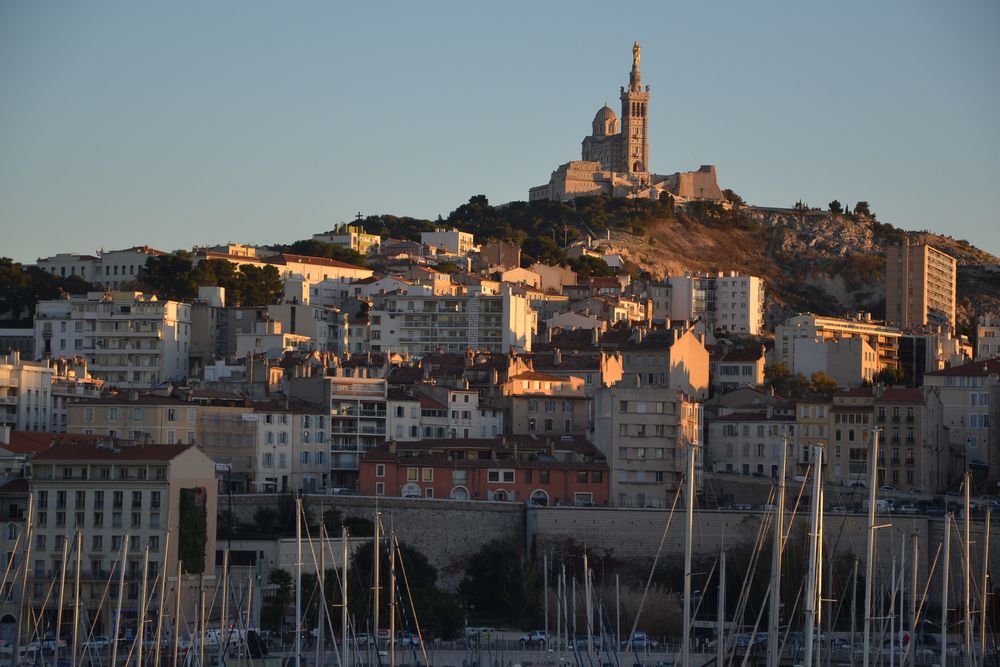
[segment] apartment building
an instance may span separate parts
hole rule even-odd
[[[843,461],[844,449],[830,446],[830,421],[834,419],[834,409],[835,400],[828,396],[803,396],[795,402],[795,423],[792,429],[786,469],[790,475],[806,475],[814,461],[814,447],[818,445],[826,452],[825,457],[826,475],[829,480],[832,471],[844,469]]]
[[[800,339],[814,343],[831,344],[853,339],[861,339],[867,346],[859,346],[852,354],[874,354],[874,366],[870,365],[872,361],[871,357],[863,358],[854,366],[859,374],[872,367],[876,368],[876,372],[888,368],[894,368],[898,365],[900,330],[872,320],[867,314],[850,319],[827,317],[804,313],[791,317],[775,329],[775,355],[778,360],[794,372],[801,368],[819,368],[819,364],[808,356],[819,349],[817,345],[796,344]],[[837,351],[825,355],[828,360],[837,358]],[[836,372],[836,367],[826,363],[827,369]],[[806,355],[801,361],[798,357],[800,352]]]
[[[686,470],[687,447],[701,444],[702,406],[684,395],[681,391],[663,386],[647,386],[633,380],[634,384],[624,381],[611,387],[599,389],[594,396],[595,421],[593,442],[608,461],[611,477],[609,493],[611,504],[626,507],[669,507]],[[700,491],[701,454],[695,464],[700,473],[695,482]]]
[[[582,378],[574,376],[562,377],[536,371],[527,371],[511,376],[502,388],[506,415],[505,422],[509,433],[515,435],[585,435],[590,426],[590,400]]]
[[[904,490],[919,490],[935,493],[945,490],[954,473],[943,422],[943,406],[937,389],[903,388],[888,388],[877,392],[873,403],[875,425],[882,429],[880,445],[879,467],[885,469],[885,482]]]
[[[120,250],[102,251],[96,266],[94,275],[90,282],[109,290],[127,290],[133,288],[141,270],[150,258],[168,254],[164,252],[148,246],[136,246]]]
[[[364,231],[363,227],[345,224],[336,226],[332,231],[313,235],[313,239],[355,251],[362,254],[375,254],[378,250],[381,240],[380,235],[370,234]]]
[[[703,335],[697,335],[692,328],[682,329],[675,328],[647,330],[644,326],[634,329],[629,339],[617,347],[622,358],[623,380],[628,385],[638,377],[642,385],[669,387],[680,390],[686,395],[701,399],[707,398],[709,389],[710,355],[705,347]]]
[[[190,338],[190,305],[172,301],[159,301],[155,296],[134,292],[92,292],[85,296],[38,302],[34,325],[36,359],[76,355],[86,357],[92,377],[121,388],[149,388],[166,380],[184,377],[187,373]]]
[[[418,358],[434,352],[443,352],[464,354],[467,349],[495,352],[530,352],[533,338],[537,325],[537,316],[526,297],[515,293],[509,285],[504,285],[502,293],[497,295],[469,293],[431,297],[405,294],[391,294],[375,297],[370,313],[371,325],[371,352],[390,350]]]
[[[608,501],[608,467],[602,454],[581,436],[562,436],[555,438],[534,438],[526,436],[507,436],[493,439],[430,439],[417,442],[391,442],[365,454],[361,463],[360,491],[364,495],[504,502],[528,502],[540,505],[576,505],[585,506],[606,505]]]
[[[262,492],[283,492],[292,491],[315,492],[330,486],[331,473],[330,436],[331,415],[329,409],[300,400],[272,400],[254,402],[253,419],[256,425],[256,436],[255,486]]]
[[[52,407],[51,412],[51,432],[66,432],[68,425],[68,405],[77,401],[100,398],[104,382],[90,376],[85,357],[75,356],[67,360],[61,357],[52,364],[53,372],[51,386]]]
[[[68,253],[61,253],[47,258],[38,258],[35,265],[41,270],[56,276],[66,278],[77,276],[86,281],[96,283],[97,279],[97,268],[99,261],[99,257],[95,255]]]
[[[186,574],[214,575],[217,498],[214,463],[195,447],[178,445],[135,446],[118,449],[81,444],[57,444],[36,455],[27,474],[33,501],[33,540],[26,596],[38,614],[43,604],[50,613],[57,607],[50,595],[53,580],[58,580],[63,569],[80,563],[81,581],[80,602],[82,614],[96,635],[111,635],[116,607],[121,607],[121,636],[136,633],[138,619],[135,611],[141,590],[144,559],[148,552],[148,576],[151,583],[163,568],[173,573],[180,557]],[[64,548],[75,543],[78,533],[82,538],[82,553],[64,562]],[[122,601],[118,599],[118,563],[124,563],[125,584]],[[73,597],[64,596],[64,617],[72,618]],[[157,590],[153,587],[151,609],[156,609]]]
[[[980,360],[1000,357],[1000,319],[985,317],[979,317],[977,325],[976,338],[976,346],[975,359]]]
[[[705,448],[705,467],[715,472],[723,472],[762,477],[777,478],[780,468],[782,447],[787,446],[794,431],[795,417],[784,412],[767,408],[748,412],[739,412],[717,417],[709,421],[707,441]]]
[[[764,295],[764,282],[762,278],[731,272],[720,272],[716,274],[689,274],[667,277],[668,290],[663,290],[661,285],[655,289],[652,297],[654,302],[653,319],[695,320],[699,319],[705,322],[709,330],[746,335],[759,335],[763,329]],[[669,296],[669,310],[664,314],[661,306],[657,308],[656,302],[664,303]]]
[[[754,386],[761,386],[764,381],[764,370],[766,362],[766,349],[761,346],[750,349],[737,349],[726,352],[718,351],[711,354],[710,378],[713,391],[720,393],[726,393],[747,385]]]
[[[47,362],[33,362],[22,359],[19,352],[14,351],[0,358],[0,426],[20,431],[49,431],[52,424],[52,379],[54,371]]]
[[[868,465],[873,436],[874,420],[873,408],[874,394],[871,389],[860,388],[836,392],[829,407],[830,418],[827,426],[827,445],[828,479],[844,484],[869,483]],[[877,473],[879,486],[886,483],[884,477],[885,469],[880,466]]]
[[[948,431],[949,442],[955,456],[959,458],[964,457],[970,468],[980,471],[985,470],[989,482],[1000,481],[1000,451],[991,446],[991,433],[996,434],[998,428],[990,423],[991,389],[1000,384],[1000,359],[987,359],[924,374],[924,387],[937,389],[942,402],[943,422]]]
[[[357,377],[334,377],[322,375],[315,375],[308,377],[294,377],[287,379],[289,398],[300,399],[319,406],[329,415],[330,486],[355,488],[357,483],[358,467],[361,455],[386,441],[388,411],[388,386],[385,379]]]
[[[956,296],[957,262],[955,258],[926,244],[912,244],[908,242],[888,246],[886,252],[886,320],[903,328],[908,328],[931,324],[944,326],[950,331],[954,331],[956,323]]]
[[[430,247],[441,248],[445,249],[447,252],[458,255],[466,255],[475,250],[474,235],[470,233],[460,231],[456,229],[437,228],[432,232],[421,232],[421,243]]]
[[[188,402],[176,396],[133,393],[84,400],[67,405],[67,432],[71,434],[100,435],[113,439],[146,444],[198,444],[199,404]]]

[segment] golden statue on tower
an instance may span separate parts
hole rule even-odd
[[[633,55],[633,65],[638,67],[640,63],[640,46],[639,42],[634,42],[632,49]]]

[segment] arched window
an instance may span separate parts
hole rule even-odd
[[[547,492],[541,489],[537,489],[532,492],[530,497],[530,501],[538,505],[547,506],[549,502],[549,496]]]
[[[493,494],[493,501],[505,502],[509,499],[509,495],[507,491],[503,489],[496,489]]]
[[[421,492],[420,488],[417,484],[409,483],[404,485],[401,491],[401,497],[407,498],[414,497],[421,497]]]
[[[454,500],[469,500],[469,495],[468,490],[462,486],[457,486],[452,489],[449,497]]]

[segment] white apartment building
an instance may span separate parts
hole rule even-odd
[[[259,490],[265,492],[283,492],[292,491],[315,492],[330,485],[330,412],[318,406],[302,401],[273,400],[255,403],[253,408],[257,429],[257,467],[255,478]]]
[[[134,292],[120,292],[104,293],[92,292],[83,297],[38,302],[34,326],[36,359],[75,355],[86,358],[92,376],[114,386],[125,388],[148,388],[167,380],[184,377],[188,369],[190,337],[190,304],[171,301],[159,301],[155,296]]]
[[[52,425],[52,385],[53,369],[45,362],[34,362],[22,360],[19,352],[15,351],[0,358],[0,427],[7,426],[13,430],[24,431],[49,431]]]
[[[499,353],[516,352],[530,352],[534,333],[537,327],[537,316],[526,297],[516,293],[507,284],[500,295],[474,294],[428,296],[392,294],[376,297],[371,312],[371,351],[378,352],[389,350],[419,358],[429,353],[442,352],[464,354],[467,349]]]
[[[76,559],[63,563],[63,546],[82,536],[80,603],[85,617],[94,627],[93,634],[111,634],[115,606],[107,603],[108,583],[115,576],[116,560],[124,560],[125,580],[121,634],[135,633],[137,627],[136,606],[140,596],[144,554],[149,550],[149,574],[151,582],[162,569],[175,572],[179,553],[187,574],[215,575],[217,487],[214,462],[194,447],[179,445],[138,446],[115,449],[85,444],[57,444],[37,454],[26,472],[33,500],[33,530],[27,591],[24,596],[39,613],[54,580],[60,577],[64,567],[75,568]],[[72,599],[67,595],[65,613],[72,615]],[[52,598],[48,598],[46,609],[53,610]]]
[[[979,360],[1000,357],[1000,319],[992,319],[988,317],[980,317],[977,325],[976,348],[975,359]]]
[[[137,279],[139,272],[145,265],[149,258],[166,254],[165,252],[146,246],[138,246],[126,249],[102,252],[100,256],[92,282],[109,290],[128,290]]]
[[[51,426],[50,431],[55,432],[66,432],[68,423],[68,405],[78,401],[100,398],[104,382],[91,377],[87,369],[86,359],[79,357],[74,357],[69,360],[59,359],[53,364],[54,374],[52,378],[51,393],[52,397]]]
[[[357,483],[359,458],[364,453],[386,441],[388,409],[388,388],[386,380],[377,378],[313,376],[288,378],[288,388],[289,396],[320,406],[329,417],[330,486],[354,488]]]
[[[715,472],[725,472],[762,477],[777,478],[780,467],[782,449],[787,437],[793,435],[795,419],[791,414],[776,414],[773,410],[765,409],[760,411],[735,413],[714,418],[708,425],[708,439],[705,451],[705,466]],[[788,451],[788,471],[791,472],[794,452]]]
[[[720,272],[716,275],[704,274],[688,274],[665,279],[670,288],[665,295],[662,286],[655,288],[653,296],[653,319],[693,320],[699,318],[705,321],[710,331],[720,330],[729,333],[748,335],[759,335],[763,329],[764,295],[764,282],[762,278],[730,272]],[[662,306],[657,308],[656,302],[664,303],[668,296],[670,305],[666,313],[662,313]]]
[[[852,319],[824,317],[805,312],[791,317],[775,329],[775,358],[790,369],[796,368],[796,355],[799,348],[794,344],[799,338],[820,343],[857,338],[863,340],[875,352],[876,372],[888,368],[895,368],[898,364],[900,339],[901,333],[899,329],[873,320],[868,316],[861,316]]]
[[[435,248],[443,248],[452,254],[461,255],[465,255],[473,251],[475,247],[473,234],[460,231],[456,229],[437,228],[432,232],[421,232],[421,243]]]
[[[610,470],[610,500],[612,504],[625,507],[669,507],[674,494],[685,474],[687,445],[700,445],[703,410],[700,404],[687,398],[681,391],[665,387],[643,386],[639,380],[598,389],[594,397],[595,428],[593,443],[606,457]],[[701,453],[696,460],[696,488],[700,489]]]
[[[37,259],[36,266],[40,269],[53,275],[65,278],[78,276],[84,280],[94,282],[97,278],[97,267],[100,260],[99,256],[70,253],[60,253],[50,257]]]
[[[924,386],[937,388],[942,404],[943,423],[948,431],[950,444],[964,453],[970,466],[988,467],[991,479],[1000,479],[1000,452],[990,448],[990,389],[1000,384],[1000,359],[990,359],[971,362],[964,365],[924,374]]]
[[[311,237],[315,240],[346,248],[364,254],[375,254],[378,250],[381,240],[379,235],[366,233],[361,226],[343,224],[337,226],[333,231],[315,234]]]

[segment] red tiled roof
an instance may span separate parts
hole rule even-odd
[[[358,270],[366,270],[365,268],[344,262],[332,259],[283,253],[276,254],[278,255],[269,256],[264,260],[268,263],[285,263],[294,262]],[[281,261],[275,261],[276,258]]]
[[[422,408],[445,410],[447,409],[447,405],[438,401],[429,395],[421,393],[417,397]]]
[[[995,374],[1000,376],[1000,360],[996,359],[989,359],[987,360],[970,362],[960,366],[956,366],[937,371],[925,373],[925,376],[953,376],[984,377]]]
[[[898,403],[902,402],[923,403],[924,401],[923,392],[918,388],[889,388],[885,390],[881,397],[877,397],[875,402],[882,403]]]
[[[0,447],[12,452],[26,454],[37,454],[47,450],[54,445],[63,443],[96,442],[103,438],[103,436],[93,435],[41,432],[13,431],[10,436],[10,442],[6,444],[0,444]]]
[[[169,461],[195,446],[191,445],[158,445],[124,446],[117,449],[96,446],[96,444],[57,444],[35,456],[35,461],[86,460],[150,461]]]
[[[508,378],[511,380],[531,380],[555,382],[561,383],[567,381],[566,377],[551,375],[551,374],[535,371],[527,371]]]

